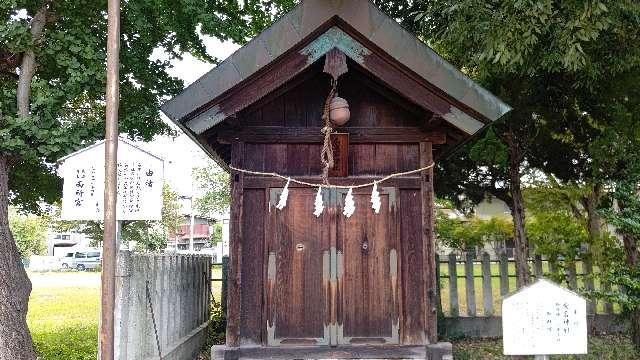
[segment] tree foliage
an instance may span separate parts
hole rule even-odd
[[[15,209],[10,209],[9,223],[21,257],[26,258],[32,255],[45,255],[46,251],[49,220],[45,217],[28,214],[21,214]]]
[[[507,218],[501,217],[494,217],[487,220],[472,216],[470,219],[463,219],[456,217],[451,217],[442,211],[438,211],[437,214],[435,230],[436,238],[440,245],[443,245],[457,251],[462,252],[489,244],[499,249],[503,247],[504,242],[513,238],[513,229],[511,221]]]
[[[202,214],[210,215],[217,214],[223,214],[229,211],[230,203],[230,183],[229,174],[225,172],[217,166],[213,165],[208,167],[199,168],[195,170],[196,178],[199,188],[204,189],[204,194],[195,200],[195,204],[198,211]]]
[[[0,151],[14,159],[10,174],[12,203],[33,212],[39,211],[38,201],[54,202],[60,196],[61,183],[51,166],[57,159],[103,136],[106,75],[106,1],[61,1],[13,0],[0,3],[0,94]],[[199,33],[243,44],[273,21],[274,17],[292,6],[292,1],[250,1],[242,2],[145,0],[122,2],[121,27],[120,89],[121,93],[119,124],[121,131],[136,139],[150,140],[154,135],[170,131],[160,119],[158,110],[161,102],[183,90],[183,81],[168,75],[170,60],[189,53],[201,59],[213,62],[219,61],[207,53]],[[16,102],[19,68],[27,50],[34,50],[37,67],[31,84],[29,116],[19,116]],[[46,9],[45,25],[41,37],[33,40],[31,29],[34,16],[41,9]],[[154,54],[155,49],[163,49],[168,56],[158,59]]]

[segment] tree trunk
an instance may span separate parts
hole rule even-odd
[[[32,19],[30,23],[30,29],[33,45],[23,53],[16,95],[18,115],[26,118],[30,113],[30,102],[31,82],[34,76],[36,68],[36,56],[34,50],[41,42],[44,28],[46,24],[50,5],[50,1],[46,1],[37,12]]]
[[[26,320],[29,296],[31,291],[31,283],[21,262],[17,247],[14,241],[9,228],[8,211],[9,188],[8,190],[9,160],[7,155],[0,152],[0,292],[0,359],[25,360],[31,360],[36,358]]]
[[[638,307],[632,312],[631,316],[632,338],[632,342],[634,345],[637,351],[640,351],[640,307]]]
[[[513,133],[508,133],[506,137],[508,147],[509,159],[509,169],[510,187],[512,200],[511,211],[514,229],[514,243],[515,247],[514,252],[517,279],[516,281],[517,289],[529,284],[531,275],[528,263],[529,249],[525,226],[524,200],[521,187],[520,170],[522,156],[518,147],[513,138]]]

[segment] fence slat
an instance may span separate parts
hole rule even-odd
[[[571,261],[566,263],[567,273],[567,279],[568,285],[571,290],[577,290],[577,283],[576,266],[575,261]]]
[[[455,317],[459,316],[459,302],[458,298],[457,275],[457,264],[456,255],[452,252],[449,256],[448,264],[449,278],[449,287],[450,295],[449,293],[450,310],[451,316]]]
[[[604,304],[604,313],[607,314],[612,314],[613,312],[613,305],[611,302],[605,301]],[[601,290],[606,293],[610,291],[611,291],[611,285],[607,282],[602,282],[601,285]]]
[[[474,267],[474,253],[466,253],[465,266],[465,278],[466,292],[467,312],[468,316],[476,316],[475,286]]]
[[[500,256],[499,270],[500,274],[500,292],[502,296],[509,294],[509,288],[508,265],[508,259],[507,254],[503,252]]]
[[[483,296],[484,316],[493,316],[494,312],[493,303],[492,285],[490,256],[487,252],[482,255],[482,268],[483,290]]]
[[[557,259],[549,259],[549,267],[550,273],[555,275],[556,274],[558,273],[557,264]]]
[[[588,291],[593,291],[594,289],[593,272],[593,268],[591,259],[585,259],[582,263],[582,268],[585,290]],[[587,314],[596,314],[597,304],[596,300],[591,301],[587,300]]]
[[[540,255],[535,255],[534,266],[535,275],[536,279],[539,279],[543,277],[542,260],[542,256]]]
[[[222,261],[222,275],[221,298],[221,306],[222,310],[226,317],[227,311],[227,289],[228,273],[228,269],[229,257],[227,256],[223,256]]]

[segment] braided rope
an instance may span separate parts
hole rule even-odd
[[[271,172],[264,172],[247,170],[230,166],[232,170],[248,174],[275,177],[295,183],[311,187],[316,187],[340,189],[353,189],[369,187],[386,181],[396,177],[409,175],[431,169],[435,166],[435,162],[431,164],[414,170],[390,174],[376,181],[358,185],[332,185],[327,182],[323,183],[312,183],[299,180],[286,176]]]
[[[337,80],[332,78],[331,85],[331,89],[325,101],[322,118],[324,122],[324,126],[321,131],[324,135],[324,142],[321,154],[321,161],[323,165],[323,171],[322,176],[324,184],[329,184],[328,177],[329,170],[333,168],[334,164],[333,147],[331,141],[331,134],[333,131],[330,120],[330,106],[332,99],[336,96],[337,84]]]

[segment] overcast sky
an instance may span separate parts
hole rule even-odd
[[[162,114],[162,118],[176,129],[179,135],[178,137],[158,136],[150,143],[139,143],[140,146],[165,160],[165,180],[182,196],[191,196],[191,177],[193,167],[198,167],[214,164],[204,152],[176,127]],[[180,60],[172,60],[173,68],[169,70],[169,74],[177,77],[183,80],[187,86],[212,69],[215,65],[203,62],[187,54]],[[221,42],[215,38],[209,37],[203,37],[209,54],[222,61],[240,47],[230,42]],[[158,49],[154,55],[158,57],[163,57],[162,50]]]

